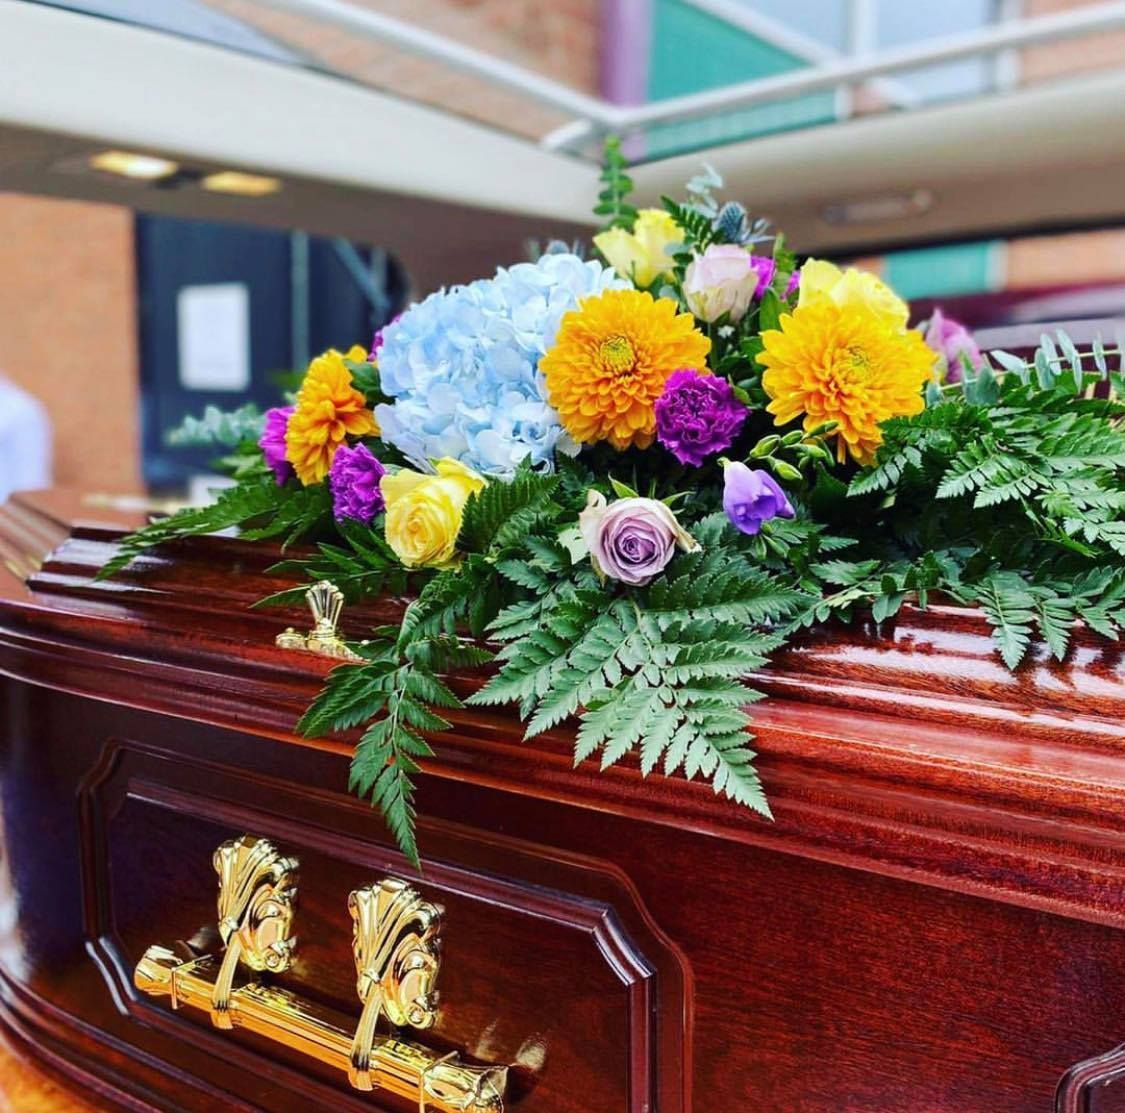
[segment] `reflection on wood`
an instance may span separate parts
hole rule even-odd
[[[352,1091],[343,1073],[247,1031],[216,1032],[204,1014],[137,994],[130,973],[154,939],[216,951],[214,846],[249,830],[301,861],[298,962],[285,975],[285,989],[359,1021],[347,894],[387,875],[405,878],[449,917],[441,1005],[426,1045],[508,1068],[511,1113],[841,1113],[1121,1113],[1125,984],[1125,650],[1080,632],[1065,664],[1036,647],[1016,675],[1002,668],[979,614],[951,606],[904,610],[893,622],[811,633],[778,658],[759,680],[772,697],[754,708],[762,770],[776,819],[770,824],[680,777],[572,764],[568,725],[526,744],[514,715],[458,710],[418,780],[425,875],[414,878],[371,809],[345,791],[353,738],[301,739],[291,728],[334,662],[275,648],[277,631],[306,620],[300,611],[252,612],[248,604],[281,585],[266,572],[276,553],[228,538],[202,538],[149,554],[107,584],[90,577],[114,550],[122,525],[89,521],[90,508],[55,491],[0,510],[0,543],[38,569],[24,576],[0,568],[0,840],[15,913],[0,925],[0,1023],[88,1086],[115,1087],[121,1108],[409,1113],[393,1096]],[[399,617],[402,601],[387,599],[344,613],[348,635]],[[450,679],[463,694],[481,679],[468,673]]]
[[[26,1057],[5,1039],[0,1038],[0,1113],[95,1113],[107,1107],[92,1104],[81,1098],[66,1084],[55,1080],[45,1067]]]

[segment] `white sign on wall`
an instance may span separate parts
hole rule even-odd
[[[177,297],[179,380],[186,390],[244,392],[250,384],[249,296],[247,286],[240,282],[181,287]]]

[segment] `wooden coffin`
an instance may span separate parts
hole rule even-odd
[[[869,627],[813,635],[758,678],[773,697],[756,708],[760,767],[777,818],[769,823],[682,779],[572,765],[569,731],[527,744],[514,716],[461,712],[419,781],[422,877],[395,850],[378,816],[346,792],[350,740],[303,740],[291,730],[331,663],[273,645],[276,633],[301,615],[246,609],[279,584],[263,572],[275,554],[236,540],[212,537],[158,552],[106,584],[91,581],[125,526],[58,492],[15,501],[0,513],[0,823],[0,1013],[10,1033],[102,1102],[136,1110],[417,1110],[408,1087],[354,1090],[341,1063],[246,1028],[219,1029],[205,1010],[140,992],[134,971],[150,945],[187,942],[197,954],[217,953],[215,849],[248,833],[300,862],[293,965],[252,992],[296,997],[354,1027],[360,1018],[348,892],[395,877],[445,909],[439,1011],[432,1028],[402,1036],[481,1070],[508,1067],[503,1108],[520,1113],[884,1113],[1027,1113],[1125,1110],[1125,914],[1125,669],[1118,648],[1083,636],[1065,666],[1040,653],[1014,677],[1003,669],[976,614],[948,607],[909,610],[879,633]],[[391,601],[345,617],[354,631],[399,613]]]

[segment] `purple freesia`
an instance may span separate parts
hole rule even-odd
[[[337,520],[352,519],[369,525],[377,514],[384,509],[384,498],[380,489],[380,480],[386,473],[386,469],[363,443],[350,447],[345,444],[338,447],[328,476],[333,498],[334,514]]]
[[[740,431],[748,415],[748,409],[735,398],[730,383],[725,379],[687,368],[675,372],[666,380],[662,394],[655,404],[657,439],[682,463],[697,467],[702,465],[709,456],[729,448]]]
[[[679,524],[671,510],[661,501],[640,497],[627,497],[608,504],[602,492],[590,490],[586,508],[579,516],[579,526],[597,573],[633,586],[644,586],[665,569],[677,546],[686,551],[698,551],[699,545]]]
[[[938,353],[946,381],[953,383],[961,381],[963,374],[962,357],[966,358],[974,372],[980,371],[983,361],[982,354],[972,334],[966,327],[955,320],[944,315],[940,309],[936,309],[923,329],[923,336],[928,346]]]
[[[278,485],[282,485],[294,475],[293,466],[286,460],[286,432],[289,419],[294,411],[294,406],[270,408],[266,413],[263,431],[258,442],[266,463],[273,472]]]
[[[763,470],[749,468],[745,463],[727,462],[724,469],[723,507],[733,525],[744,534],[757,535],[765,522],[777,517],[793,518],[795,512],[784,491],[769,473]]]

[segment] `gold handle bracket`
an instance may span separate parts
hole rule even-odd
[[[297,861],[281,856],[268,840],[244,837],[221,844],[214,854],[213,863],[219,877],[218,928],[225,950],[212,998],[210,1014],[215,1027],[231,1029],[229,1006],[234,977],[240,962],[256,972],[283,973],[290,965],[297,940],[290,937],[296,896]]]
[[[352,1046],[349,1079],[355,1088],[367,1091],[374,1089],[370,1069],[370,1050],[380,1015],[385,1015],[394,1027],[431,1028],[436,1018],[436,982],[440,967],[440,943],[441,909],[422,900],[415,891],[401,881],[390,879],[349,894],[348,906],[353,922],[353,951],[357,974],[357,992],[364,1007]]]
[[[172,1006],[204,1010],[219,1029],[245,1028],[345,1072],[352,1086],[363,1091],[382,1090],[418,1102],[419,1113],[503,1113],[508,1068],[462,1063],[456,1053],[444,1055],[398,1036],[398,1028],[429,1029],[437,1019],[436,981],[440,968],[441,908],[427,902],[401,880],[389,879],[351,893],[347,902],[353,923],[353,949],[362,1014],[353,1032],[342,1014],[258,979],[255,974],[281,974],[291,965],[297,941],[291,935],[295,907],[297,862],[282,856],[267,840],[245,837],[222,844],[213,857],[219,880],[218,917],[223,956],[203,955],[189,960],[162,946],[149,946],[134,972],[136,988],[152,996],[169,996]],[[252,972],[251,980],[236,987],[233,982],[240,964]],[[382,1016],[396,1029],[387,1035],[376,1031]]]
[[[344,604],[344,593],[326,579],[311,586],[305,594],[315,624],[308,634],[301,634],[291,626],[276,637],[275,642],[279,648],[304,650],[337,659],[349,661],[363,661],[362,657],[354,652],[338,634],[338,625]]]

